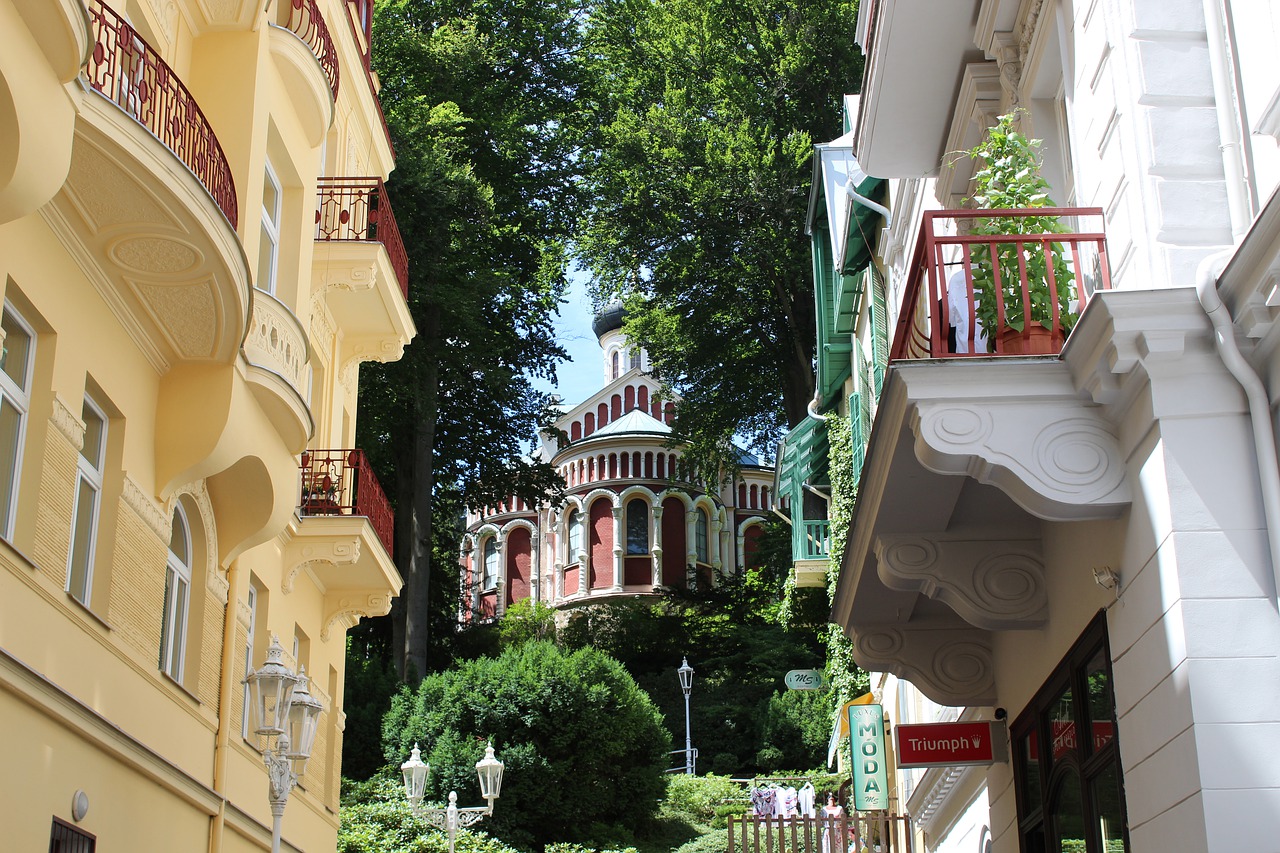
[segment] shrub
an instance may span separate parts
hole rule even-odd
[[[676,853],[724,853],[728,847],[728,833],[726,829],[716,829],[685,844],[677,849]]]
[[[604,836],[626,836],[652,816],[660,799],[670,740],[657,709],[616,661],[590,648],[566,654],[545,641],[531,641],[505,651],[500,657],[471,661],[423,680],[416,693],[404,689],[394,700],[383,726],[384,756],[398,765],[417,741],[432,768],[426,797],[441,800],[456,789],[463,804],[480,802],[474,767],[489,739],[506,767],[499,808],[486,824],[496,836],[523,848],[552,842],[593,842]]]
[[[729,802],[747,803],[746,793],[741,785],[724,776],[690,776],[681,774],[672,776],[668,779],[665,806],[668,812],[680,812],[686,814],[696,823],[710,823],[717,813],[717,808]]]

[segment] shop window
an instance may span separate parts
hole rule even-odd
[[[89,605],[92,587],[92,579],[107,439],[107,418],[103,410],[87,395],[83,402],[81,417],[86,426],[82,448],[77,460],[77,479],[68,563],[67,591],[82,604]]]
[[[1100,613],[1015,723],[1012,730],[1021,850],[1025,853],[1127,853],[1128,849],[1120,756],[1117,743],[1112,680],[1104,617]]]
[[[69,824],[55,817],[52,821],[49,849],[50,853],[94,853],[96,846],[96,837],[80,830]]]
[[[637,498],[627,502],[626,513],[626,554],[631,555],[647,555],[649,551],[649,509],[647,503],[642,499]]]
[[[31,380],[36,338],[32,329],[7,301],[2,312],[3,347],[0,351],[0,537],[12,539],[27,414],[29,409]]]
[[[183,675],[192,571],[192,548],[190,530],[185,512],[180,504],[175,507],[171,528],[171,535],[167,560],[164,607],[162,618],[161,658],[160,669],[176,681],[181,682]]]

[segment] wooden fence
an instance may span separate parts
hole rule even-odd
[[[913,853],[910,816],[905,815],[854,812],[836,817],[803,817],[785,818],[750,815],[728,816],[728,853]]]

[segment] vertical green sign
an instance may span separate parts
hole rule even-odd
[[[889,795],[886,762],[885,735],[882,706],[877,704],[849,706],[848,711],[852,758],[852,771],[854,794],[854,809],[861,811],[889,809]]]

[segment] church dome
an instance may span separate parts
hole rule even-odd
[[[621,300],[614,300],[606,305],[596,314],[592,324],[592,330],[598,339],[610,332],[621,328],[625,317],[625,310]]]

